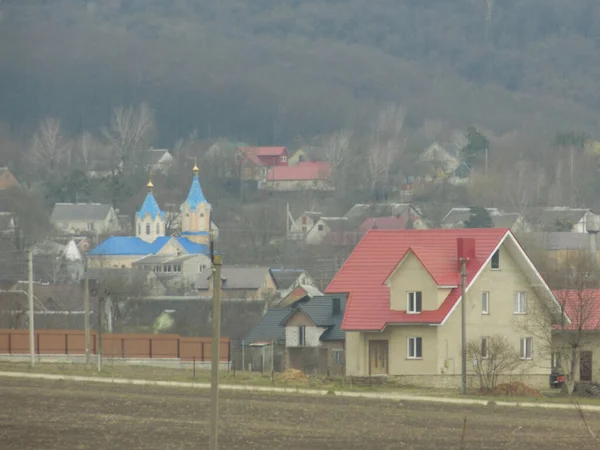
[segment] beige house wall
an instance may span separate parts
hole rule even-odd
[[[120,268],[124,266],[126,268],[132,268],[133,263],[146,255],[118,255],[112,256],[100,255],[102,256],[88,255],[88,263],[90,268]]]
[[[422,310],[427,311],[436,310],[452,289],[444,288],[438,288],[436,283],[427,271],[421,262],[414,253],[410,252],[406,256],[401,262],[390,277],[388,283],[391,292],[390,305],[390,310],[406,310],[408,303],[408,292],[422,291]]]
[[[286,180],[278,181],[266,180],[260,184],[260,188],[265,190],[288,191],[316,190],[323,191],[331,191],[335,189],[329,182],[322,180]]]
[[[262,300],[272,295],[276,292],[276,286],[272,277],[268,271],[266,272],[264,283],[264,287],[256,289],[246,289],[242,288],[238,289],[222,289],[221,294],[223,298],[244,298],[256,300]],[[209,289],[198,289],[197,292],[199,296],[212,296],[213,290],[212,277],[209,281]]]

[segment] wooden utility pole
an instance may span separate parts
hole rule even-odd
[[[85,344],[85,357],[86,369],[90,362],[90,315],[89,317],[90,309],[90,303],[89,280],[87,270],[87,258],[85,262],[84,285],[84,322]]]
[[[104,298],[104,284],[102,280],[99,280],[98,293],[98,332],[97,353],[97,368],[99,373],[102,369],[102,340],[103,320],[103,316],[104,312],[103,308]]]
[[[29,318],[29,342],[31,362],[31,366],[34,366],[35,362],[35,343],[34,312],[33,289],[33,252],[32,248],[29,248],[28,253],[28,296]]]
[[[462,257],[460,261],[461,263],[461,394],[467,394],[467,352],[466,317],[466,298],[465,294],[466,288],[466,275],[467,277],[466,267],[467,259]]]
[[[222,261],[220,255],[213,255],[213,294],[212,317],[212,350],[211,373],[211,407],[210,450],[218,450],[218,425],[219,421],[218,412],[219,367],[220,363],[220,333],[221,311],[221,273]]]

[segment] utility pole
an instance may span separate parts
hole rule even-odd
[[[218,410],[218,402],[220,351],[220,332],[221,310],[221,273],[222,261],[220,255],[214,255],[211,236],[211,253],[213,264],[213,294],[212,317],[212,350],[211,373],[211,410],[210,433],[210,450],[218,450],[218,425],[219,421]]]
[[[28,289],[29,323],[29,342],[31,362],[31,366],[33,367],[35,363],[35,342],[34,313],[33,290],[33,251],[31,246],[28,251]]]
[[[85,350],[85,359],[86,367],[87,369],[90,362],[90,300],[88,271],[87,270],[88,262],[87,257],[85,261],[84,284],[84,316]]]
[[[467,258],[461,258],[460,263],[461,261],[461,394],[467,394],[467,348],[466,325],[466,299],[465,295],[466,287],[466,278],[467,274],[466,269]]]
[[[102,279],[99,280],[98,297],[98,332],[97,355],[97,368],[99,373],[102,369],[102,340],[103,320],[104,308],[103,310],[104,292],[104,284]]]

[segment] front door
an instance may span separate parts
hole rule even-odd
[[[582,351],[580,357],[580,381],[592,381],[592,351]]]
[[[388,374],[388,341],[380,340],[369,340],[369,375],[375,375]]]

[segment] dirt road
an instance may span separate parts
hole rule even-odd
[[[346,449],[445,449],[460,448],[464,417],[467,417],[465,449],[590,449],[599,447],[576,411],[561,411],[525,408],[473,407],[420,403],[396,402],[330,397],[291,396],[227,392],[221,394],[221,430],[220,443],[222,449]],[[189,449],[208,448],[208,422],[209,392],[204,390],[109,385],[58,381],[35,381],[12,379],[0,379],[0,446],[3,450],[16,449],[124,449]],[[595,432],[600,432],[600,414],[586,413],[587,421]]]

